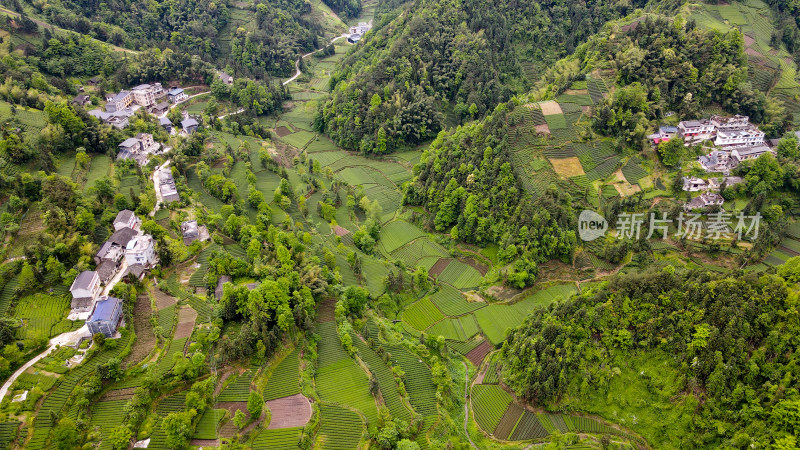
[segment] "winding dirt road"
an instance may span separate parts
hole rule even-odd
[[[320,51],[324,50],[324,47],[318,49],[304,55],[297,59],[295,64],[296,70],[296,74],[281,84],[285,86],[290,83],[299,77],[302,73],[299,67],[300,60]],[[342,38],[345,38],[349,35],[345,33],[332,39],[326,46],[329,45]]]

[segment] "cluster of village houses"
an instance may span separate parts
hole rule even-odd
[[[353,44],[359,42],[362,38],[372,27],[371,23],[363,22],[359,22],[358,25],[350,27],[350,33],[347,38],[347,42]]]
[[[182,103],[189,98],[186,92],[181,88],[176,86],[165,90],[161,83],[141,84],[129,90],[123,90],[118,93],[108,96],[104,111],[98,108],[89,111],[88,113],[102,122],[121,130],[128,126],[130,117],[141,108],[158,117],[159,123],[168,133],[172,134],[176,132],[171,121],[166,117],[171,105]],[[146,164],[150,155],[169,150],[154,142],[152,134],[139,133],[134,137],[129,138],[120,144],[117,159],[134,159],[141,167]],[[181,131],[187,135],[195,132],[200,124],[196,119],[187,115],[181,122]],[[90,96],[82,94],[73,98],[73,104],[84,106],[90,104]],[[233,77],[221,71],[218,75],[222,81],[229,85],[233,83]]]
[[[124,90],[108,96],[104,111],[98,108],[89,111],[89,114],[97,118],[102,122],[119,129],[123,129],[128,126],[130,117],[134,115],[141,107],[158,118],[160,124],[170,133],[174,133],[173,124],[165,117],[172,106],[186,101],[189,97],[183,88],[173,84],[166,90],[160,82],[150,84],[143,84],[136,86],[129,90]],[[181,130],[186,134],[191,134],[197,129],[198,123],[196,119],[187,115],[181,123]],[[76,105],[87,106],[91,101],[89,96],[84,93],[75,97],[72,103]],[[223,72],[218,72],[218,78],[228,85],[233,85],[233,76]]]
[[[72,283],[70,290],[72,296],[71,307],[71,317],[78,319],[84,318],[91,336],[100,332],[107,337],[114,337],[122,320],[122,299],[107,295],[116,282],[129,275],[143,280],[146,271],[152,268],[157,262],[154,239],[140,230],[141,221],[131,210],[122,210],[116,217],[113,223],[115,231],[101,247],[94,257],[96,265],[95,270],[81,272]],[[198,226],[197,220],[183,221],[181,228],[184,242],[187,246],[196,240],[207,241],[210,237],[206,226]]]
[[[685,205],[685,209],[690,210],[722,205],[724,200],[718,192],[723,184],[727,186],[743,183],[742,178],[730,176],[731,171],[744,161],[755,159],[767,153],[774,153],[771,147],[777,144],[777,140],[765,142],[765,133],[749,122],[749,116],[736,115],[729,117],[715,115],[707,119],[682,121],[676,126],[661,126],[658,132],[649,136],[654,145],[665,142],[675,137],[683,138],[685,147],[711,142],[713,143],[709,153],[698,158],[698,162],[705,171],[711,173],[721,173],[722,176],[705,179],[694,177],[683,177],[683,190],[690,192],[704,192],[699,196],[694,198]]]
[[[140,230],[141,221],[131,210],[122,210],[116,217],[113,223],[115,231],[101,247],[94,258],[96,265],[95,270],[81,272],[70,286],[72,315],[78,319],[85,318],[87,327],[92,335],[101,333],[108,337],[114,336],[122,318],[122,300],[107,295],[116,282],[130,274],[142,280],[146,271],[154,266],[157,262],[154,240],[152,236],[145,234]]]

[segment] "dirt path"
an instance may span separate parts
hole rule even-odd
[[[166,169],[169,165],[170,161],[169,160],[153,171],[152,180],[154,184],[155,193],[156,197],[156,202],[153,211],[150,212],[150,217],[154,217],[155,213],[158,211],[161,204],[163,200],[159,187],[159,177],[162,170]]]
[[[180,105],[185,103],[191,99],[202,95],[206,95],[211,93],[211,91],[204,91],[187,97],[186,99],[178,103],[175,103],[170,106],[170,110]]]
[[[290,78],[282,83],[284,86],[290,83],[299,77],[302,73],[299,67],[300,60],[320,51],[324,50],[325,47],[323,47],[303,55],[297,59],[295,65],[296,71],[295,75]],[[329,45],[333,43],[337,40],[343,38],[345,38],[349,35],[345,33],[332,39],[328,44]]]
[[[465,370],[465,381],[464,404],[464,411],[465,415],[464,422],[464,431],[467,438],[471,445],[474,449],[478,450],[478,448],[472,440],[470,435],[468,431],[469,409],[468,392],[469,394],[469,372],[468,367],[465,362],[462,362],[463,366]]]

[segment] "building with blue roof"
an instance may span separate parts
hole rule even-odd
[[[108,297],[100,299],[96,302],[90,318],[85,322],[92,335],[102,333],[106,338],[111,338],[116,332],[122,316],[122,301],[115,297]]]

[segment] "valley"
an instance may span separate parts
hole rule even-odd
[[[369,0],[361,2],[180,2],[171,6],[120,2],[116,17],[105,3],[82,11],[79,2],[16,2],[3,9],[0,162],[0,448],[61,449],[465,449],[794,448],[798,429],[796,297],[800,291],[800,81],[788,7],[752,0],[724,4],[660,2],[557,4]],[[560,9],[574,7],[570,21]]]

